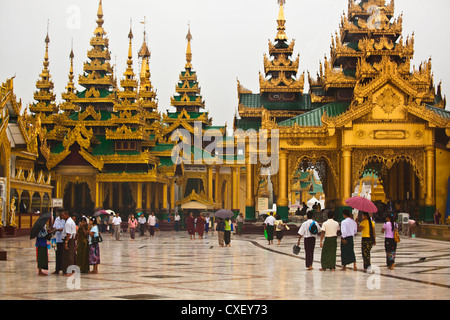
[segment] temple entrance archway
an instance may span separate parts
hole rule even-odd
[[[65,187],[64,192],[63,202],[65,208],[76,212],[80,214],[90,215],[94,213],[95,204],[92,200],[90,187],[87,182],[78,183],[72,182],[68,182]]]
[[[387,211],[401,212],[407,212],[418,218],[419,212],[419,207],[425,203],[426,190],[424,172],[424,157],[422,152],[395,153],[390,156],[386,156],[387,150],[383,154],[377,153],[364,157],[359,166],[354,166],[354,186],[353,190],[360,192],[365,180],[366,185],[371,180],[374,185],[371,197],[372,201],[379,207],[378,220],[382,221]]]

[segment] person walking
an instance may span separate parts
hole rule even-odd
[[[216,229],[218,233],[218,242],[220,247],[223,247],[224,245],[224,240],[225,224],[222,218],[217,218],[217,222]]]
[[[363,260],[364,270],[365,272],[370,267],[371,263],[371,250],[374,245],[376,245],[375,224],[371,219],[369,213],[365,212],[362,212],[362,216],[363,220],[358,227],[358,231],[362,231],[362,244],[361,242]]]
[[[138,226],[138,220],[136,219],[135,218],[134,214],[131,214],[129,219],[128,222],[128,226],[129,228],[131,241],[133,241],[135,240],[135,236],[136,230]]]
[[[62,237],[64,240],[64,248],[62,262],[62,267],[63,275],[68,276],[72,275],[72,273],[68,273],[69,267],[75,265],[75,239],[77,232],[77,227],[75,223],[71,217],[68,211],[63,211],[62,217],[65,221],[64,230],[63,228]]]
[[[57,216],[53,225],[53,231],[55,235],[56,248],[55,259],[55,270],[52,274],[59,274],[59,272],[63,270],[62,267],[62,261],[64,246],[64,242],[62,236],[63,228],[64,230],[65,221],[62,217],[63,210],[62,209],[58,209],[56,214]]]
[[[179,214],[177,213],[179,212],[175,212],[174,221],[175,226],[174,227],[176,232],[178,232],[180,230],[180,226],[181,218]]]
[[[386,221],[382,227],[381,231],[385,236],[385,248],[387,265],[390,270],[393,270],[395,266],[395,259],[396,255],[397,243],[394,238],[395,230],[398,229],[398,225],[395,221],[394,214],[391,214],[386,217]]]
[[[224,238],[225,246],[227,247],[231,247],[231,238],[232,220],[231,222],[230,218],[226,218],[224,222]]]
[[[116,213],[116,215],[113,220],[114,231],[115,239],[118,241],[120,241],[120,232],[122,220],[119,213]]]
[[[280,215],[278,214],[276,215],[275,228],[275,235],[278,241],[278,245],[281,245],[281,240],[282,240],[284,236],[283,234],[283,230],[286,226],[286,225],[281,219]]]
[[[96,221],[94,217],[90,220],[89,243],[89,266],[93,266],[93,270],[89,271],[89,273],[96,274],[98,273],[98,266],[100,263],[100,251],[99,244],[100,238],[98,226]]]
[[[306,213],[307,219],[301,226],[298,232],[299,238],[297,244],[299,247],[302,236],[304,239],[305,259],[305,263],[307,270],[313,270],[313,266],[314,252],[316,241],[317,236],[321,231],[320,225],[315,221],[313,219],[314,211],[310,211]],[[315,228],[311,228],[312,225]]]
[[[240,213],[237,218],[236,220],[237,226],[237,230],[236,230],[238,235],[241,236],[244,226],[244,218],[242,213]]]
[[[113,221],[115,217],[114,213],[110,212],[112,213],[109,216],[108,225],[110,236],[113,237],[115,230],[114,232],[115,228],[114,230],[114,225]]]
[[[207,235],[208,235],[210,227],[211,221],[211,219],[208,213],[205,218],[205,226],[204,230],[206,234]]]
[[[155,234],[155,228],[157,221],[157,219],[154,213],[155,212],[151,212],[151,213],[148,218],[148,223],[149,227],[150,237],[153,238]]]
[[[352,219],[352,215],[348,209],[343,210],[343,215],[344,219],[341,223],[341,255],[342,271],[346,271],[346,266],[353,263],[354,267],[354,271],[357,271],[356,258],[354,250],[354,236],[358,233],[357,227],[357,223]]]
[[[269,215],[265,220],[264,225],[265,223],[265,229],[267,232],[267,236],[268,244],[271,245],[273,244],[273,240],[274,226],[276,220],[272,215],[272,213],[269,213]]]
[[[145,228],[147,220],[144,214],[142,213],[139,217],[138,219],[139,227],[140,236],[144,236],[145,234]]]
[[[334,211],[330,210],[327,215],[329,219],[323,223],[320,244],[321,249],[322,247],[321,262],[321,267],[320,271],[325,271],[326,269],[330,269],[334,272],[336,265],[337,241],[337,234],[340,229],[339,223],[334,220]],[[325,239],[325,241],[322,240]]]
[[[195,220],[194,216],[192,212],[190,212],[190,214],[188,218],[187,219],[187,230],[191,240],[195,240]]]
[[[196,231],[198,234],[200,239],[203,239],[203,235],[205,230],[205,219],[201,213],[200,215],[196,221]]]
[[[80,224],[77,233],[77,239],[76,237],[77,244],[77,248],[76,253],[77,251],[76,261],[81,273],[89,273],[89,243],[88,241],[89,233],[87,221],[86,217],[81,217]]]

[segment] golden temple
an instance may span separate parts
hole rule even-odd
[[[258,139],[273,144],[274,132],[279,132],[278,171],[267,176],[264,163],[250,161],[249,140],[244,151],[240,150],[237,135],[227,135],[227,126],[214,126],[207,110],[193,65],[192,36],[190,27],[187,36],[186,62],[170,102],[176,112],[159,113],[157,95],[151,81],[150,54],[145,31],[139,55],[140,69],[137,75],[133,69],[133,30],[129,31],[127,65],[119,84],[112,66],[102,4],[99,0],[96,26],[77,86],[74,81],[74,49],[70,50],[68,82],[61,103],[57,103],[51,76],[49,51],[50,37],[46,36],[43,69],[36,84],[35,101],[25,112],[14,94],[13,78],[5,81],[0,90],[1,125],[0,131],[1,226],[19,228],[15,215],[50,210],[53,199],[60,199],[64,207],[75,212],[90,214],[100,209],[110,209],[124,214],[155,211],[163,217],[175,211],[196,210],[200,212],[224,208],[244,213],[248,222],[257,220],[257,212],[267,208],[259,207],[260,199],[272,198],[282,219],[289,220],[289,206],[309,200],[314,193],[323,196],[327,208],[333,208],[340,215],[346,207],[345,200],[351,196],[366,174],[375,174],[378,178],[374,198],[401,202],[404,210],[416,210],[422,221],[431,220],[436,208],[445,213],[450,157],[450,112],[445,109],[446,99],[441,94],[441,85],[434,84],[431,61],[425,61],[417,69],[410,64],[414,56],[414,35],[405,39],[402,34],[402,16],[395,19],[394,0],[387,4],[385,0],[349,0],[348,12],[342,16],[339,29],[332,38],[330,55],[321,62],[317,77],[299,73],[300,55],[294,57],[295,40],[289,41],[285,15],[285,1],[279,1],[276,38],[269,42],[269,55],[263,58],[264,73],[259,74],[260,93],[253,93],[238,82],[238,106],[232,129],[257,132]],[[175,162],[176,134],[180,129],[188,133],[181,140],[194,142],[197,136],[213,136],[221,149],[211,149],[204,140],[177,155],[185,161]],[[308,93],[304,93],[306,79],[310,87]],[[377,19],[374,19],[373,6],[377,8]]]

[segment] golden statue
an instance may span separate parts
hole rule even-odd
[[[11,201],[10,209],[11,213],[11,219],[10,226],[17,228],[18,227],[15,221],[15,212],[16,208],[15,203],[15,199],[14,197]]]

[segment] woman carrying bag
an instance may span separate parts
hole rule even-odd
[[[382,227],[382,231],[385,235],[385,248],[387,265],[390,270],[393,270],[395,265],[395,260],[397,245],[398,240],[399,242],[398,231],[398,225],[395,221],[393,214],[389,214],[386,218],[386,221]]]

